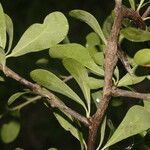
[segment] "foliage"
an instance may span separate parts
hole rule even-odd
[[[73,80],[79,85],[73,88],[69,82],[64,82],[63,78],[64,74],[58,74],[49,67],[43,67],[34,70],[30,70],[30,76],[32,80],[42,87],[42,90],[49,91],[55,94],[62,103],[71,104],[71,108],[76,109],[83,115],[90,118],[96,109],[102,95],[102,90],[104,83],[104,71],[103,67],[105,51],[105,48],[107,44],[107,38],[109,35],[113,20],[113,13],[105,20],[102,29],[95,17],[88,12],[81,10],[71,10],[69,15],[84,22],[92,28],[93,32],[90,32],[86,37],[86,42],[84,45],[77,43],[66,43],[66,39],[68,35],[69,25],[66,16],[60,12],[53,12],[46,16],[42,24],[34,24],[29,27],[22,36],[14,48],[12,48],[13,36],[13,23],[10,17],[4,13],[2,6],[0,4],[0,63],[3,67],[3,72],[5,73],[6,62],[13,57],[17,58],[17,57],[31,53],[31,56],[40,51],[49,49],[48,59],[61,61],[62,67],[65,73],[65,78],[73,77],[69,80]],[[149,133],[148,129],[150,129],[150,114],[149,109],[150,103],[144,101],[144,107],[141,99],[139,104],[133,106],[127,111],[120,124],[114,125],[116,128],[114,132],[111,128],[108,130],[109,127],[108,122],[111,118],[113,123],[114,121],[110,116],[105,117],[101,126],[99,136],[99,145],[97,149],[101,149],[103,150],[115,144],[123,140],[128,140],[129,137],[145,132],[144,137],[146,137]],[[150,41],[150,34],[147,27],[146,31],[135,28],[131,23],[129,27],[123,26],[120,35],[120,43],[130,42],[129,47],[132,46],[132,42],[138,43],[142,42],[144,46],[138,50],[138,48],[132,59],[130,56],[130,62],[135,62],[131,64],[133,74],[127,73],[122,74],[122,70],[120,66],[116,67],[113,78],[114,84],[118,87],[128,88],[132,90],[134,89],[134,85],[139,83],[145,80],[149,80],[147,69],[150,65],[150,49],[144,45]],[[24,88],[24,91],[19,91],[10,96],[7,107],[7,112],[13,116],[13,119],[3,124],[0,131],[1,139],[4,143],[10,143],[16,140],[21,128],[20,123],[14,119],[21,119],[19,115],[14,115],[15,110],[18,112],[27,105],[43,98],[36,96],[38,94]],[[84,128],[80,123],[71,116],[62,111],[54,110],[54,115],[60,124],[65,130],[70,132],[80,143],[81,150],[87,149],[86,140],[86,133],[80,129]],[[133,0],[129,0],[131,7],[135,10],[139,11],[145,3],[142,0],[136,9],[137,3]],[[110,105],[110,110],[126,106],[116,98],[112,100],[120,104]],[[137,74],[140,68],[141,65],[145,71],[142,75]],[[2,75],[0,77],[0,83],[5,82]],[[41,59],[46,60],[42,55],[37,61],[40,62]],[[6,116],[4,111],[1,117]],[[54,150],[57,148],[50,148],[50,150]],[[47,64],[48,60],[43,62]],[[79,93],[76,89],[77,87],[80,92]],[[48,108],[51,106],[45,104]],[[25,63],[28,65],[29,61]]]

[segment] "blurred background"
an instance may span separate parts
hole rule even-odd
[[[21,36],[28,27],[34,23],[42,23],[45,16],[54,11],[60,11],[64,13],[68,19],[70,25],[69,36],[70,41],[85,44],[85,37],[88,33],[92,31],[90,27],[83,23],[68,16],[70,10],[77,9],[82,9],[88,11],[96,17],[101,25],[105,19],[111,12],[114,7],[114,1],[112,0],[63,0],[1,0],[1,3],[5,12],[12,18],[14,25],[14,39],[13,46],[15,46]],[[14,142],[9,144],[5,144],[0,141],[0,150],[13,150],[17,147],[27,150],[46,150],[51,147],[55,147],[61,150],[79,150],[80,148],[79,142],[69,133],[64,130],[59,124],[53,115],[53,110],[48,108],[41,102],[37,102],[26,107],[21,110],[20,117],[19,121],[21,122],[21,131],[18,137]],[[42,56],[47,58],[47,51],[37,53],[29,54],[16,58],[8,59],[7,65],[15,71],[27,79],[31,80],[29,76],[30,71],[36,68],[40,67],[34,63]],[[6,111],[6,104],[9,97],[14,93],[20,91],[24,89],[24,87],[17,83],[17,82],[7,78],[5,78],[6,82],[2,82],[0,85],[0,112],[2,113]],[[56,74],[58,71],[56,65],[61,71],[61,68],[59,64],[60,62],[50,60],[52,66],[45,66],[47,67],[51,67],[51,69],[56,71]],[[6,117],[3,117],[0,121],[0,125],[14,117],[18,115],[6,114]],[[116,150],[123,150],[123,147],[121,147]],[[125,112],[121,115],[123,116]]]

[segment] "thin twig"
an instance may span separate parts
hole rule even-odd
[[[143,19],[149,16],[150,14],[150,5],[143,14],[142,17]]]
[[[112,95],[115,97],[130,97],[140,99],[146,100],[150,101],[150,94],[148,93],[142,93],[131,91],[130,91],[119,89],[115,87],[113,87],[112,90]]]
[[[0,70],[2,70],[6,76],[7,76],[19,82],[23,85],[30,89],[34,92],[42,97],[46,98],[48,103],[53,107],[57,108],[69,114],[76,119],[83,123],[84,125],[89,126],[89,120],[85,117],[73,110],[68,107],[61,101],[52,93],[50,91],[46,91],[41,88],[42,87],[37,84],[35,84],[23,78],[19,75],[7,67],[5,66],[4,72],[3,69],[3,68],[0,64]]]

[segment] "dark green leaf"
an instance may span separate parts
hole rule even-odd
[[[121,34],[127,39],[134,42],[140,42],[149,41],[150,39],[150,32],[135,28],[131,27],[129,27],[121,30]]]
[[[5,124],[2,125],[1,132],[1,138],[3,142],[7,144],[13,142],[17,137],[20,131],[20,126],[19,122],[15,121],[10,121],[9,123]]]
[[[60,12],[53,12],[46,17],[43,24],[34,24],[27,29],[16,46],[12,51],[12,53],[7,57],[15,57],[26,54],[27,53],[34,52],[46,49],[51,47],[57,44],[63,40],[66,36],[68,32],[68,23],[66,17]]]
[[[71,11],[70,11],[69,15],[82,21],[86,23],[97,33],[104,43],[106,46],[107,42],[100,26],[98,22],[95,17],[88,12],[83,10],[73,10]]]
[[[58,45],[51,48],[49,52],[51,57],[63,59],[66,58],[71,58],[77,61],[83,65],[84,66],[85,66],[94,72],[99,75],[104,75],[104,71],[97,65],[96,65],[94,61],[90,55],[88,50],[86,48],[79,44],[71,43],[73,44],[68,44]]]
[[[144,107],[140,106],[132,106],[134,107],[130,108],[125,117],[119,126],[114,133],[110,139],[102,149],[103,150],[108,147],[122,140],[137,134],[142,132],[150,128],[150,114]]]

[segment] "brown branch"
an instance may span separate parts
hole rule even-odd
[[[112,83],[112,78],[114,70],[115,67],[118,59],[118,54],[117,56],[118,50],[118,38],[121,26],[122,20],[126,17],[131,19],[136,23],[139,28],[144,29],[145,29],[145,24],[139,14],[131,9],[127,8],[121,4],[121,0],[116,0],[115,12],[115,16],[114,21],[109,39],[108,38],[107,46],[105,52],[105,56],[104,69],[105,69],[103,95],[98,108],[96,112],[92,117],[91,120],[91,124],[89,128],[88,146],[88,150],[95,150],[95,145],[97,133],[98,128],[104,116],[108,106],[112,93],[111,91],[113,86]]]
[[[132,91],[130,91],[119,89],[115,87],[113,87],[112,90],[112,96],[117,97],[129,97],[141,99],[150,101],[150,94],[146,93],[140,93]]]
[[[6,76],[7,76],[19,82],[23,85],[30,89],[37,94],[47,99],[47,102],[52,106],[50,107],[54,107],[60,109],[60,110],[65,112],[69,114],[76,119],[83,123],[84,125],[89,126],[89,120],[85,117],[73,110],[68,107],[61,101],[52,93],[50,91],[46,91],[41,88],[38,84],[35,84],[23,78],[19,75],[7,67],[5,65],[4,71],[3,68],[0,64],[0,70],[2,70]]]
[[[106,111],[111,97],[112,79],[114,69],[116,65],[118,59],[117,54],[117,45],[119,32],[121,27],[122,17],[122,10],[121,3],[117,3],[116,1],[115,12],[115,17],[111,32],[111,34],[108,40],[107,45],[105,52],[105,60],[104,64],[105,74],[104,82],[103,95],[98,108],[96,112],[92,118],[91,119],[91,125],[89,129],[88,147],[88,150],[95,150],[95,145],[97,132],[100,122],[101,122]]]

